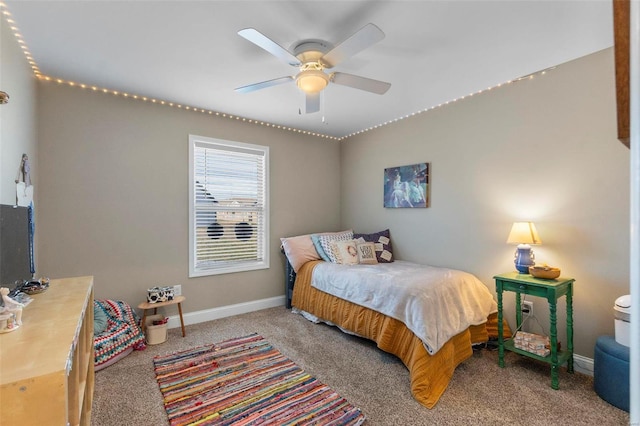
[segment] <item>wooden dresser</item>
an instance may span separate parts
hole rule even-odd
[[[93,308],[93,276],[51,280],[49,289],[43,293],[30,296],[34,299],[23,311],[22,317],[23,325],[18,329],[8,333],[0,334],[0,425],[90,425],[94,383]]]

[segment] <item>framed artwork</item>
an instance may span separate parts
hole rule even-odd
[[[383,204],[385,208],[424,208],[429,207],[429,194],[430,180],[429,175],[430,163],[419,163],[411,165],[386,168],[384,171],[384,197]]]

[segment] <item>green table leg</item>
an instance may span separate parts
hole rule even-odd
[[[549,300],[550,318],[550,334],[551,356],[551,376],[552,380],[551,387],[556,390],[559,389],[559,368],[558,364],[557,341],[557,324],[556,301],[554,296],[553,300]]]
[[[497,319],[498,323],[498,340],[499,362],[499,367],[505,368],[504,357],[504,350],[503,327],[503,306],[502,297],[503,295],[502,284],[499,280],[496,284],[497,284],[497,295],[498,317]]]
[[[568,291],[566,295],[566,304],[567,326],[567,349],[570,355],[567,361],[567,369],[570,374],[574,372],[573,345],[573,320],[572,297],[572,291],[573,283],[570,283]]]
[[[515,296],[516,312],[516,331],[520,331],[522,324],[522,319],[521,298],[521,293],[517,292],[516,292]]]

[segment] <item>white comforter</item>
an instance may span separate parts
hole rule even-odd
[[[396,261],[388,264],[366,265],[343,265],[326,262],[318,263],[313,272],[311,285],[319,290],[379,312],[403,322],[411,331],[423,341],[428,352],[433,355],[452,337],[471,326],[485,323],[489,314],[497,312],[497,305],[487,287],[471,274],[457,270],[427,266],[404,261]]]

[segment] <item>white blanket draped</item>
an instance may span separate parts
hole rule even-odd
[[[325,262],[318,264],[313,272],[311,285],[319,290],[379,312],[402,322],[417,336],[423,341],[428,352],[433,355],[451,338],[471,326],[485,323],[489,314],[497,312],[497,305],[487,287],[472,274],[457,270],[427,266],[404,261],[396,261],[392,263],[372,265],[344,265]]]

